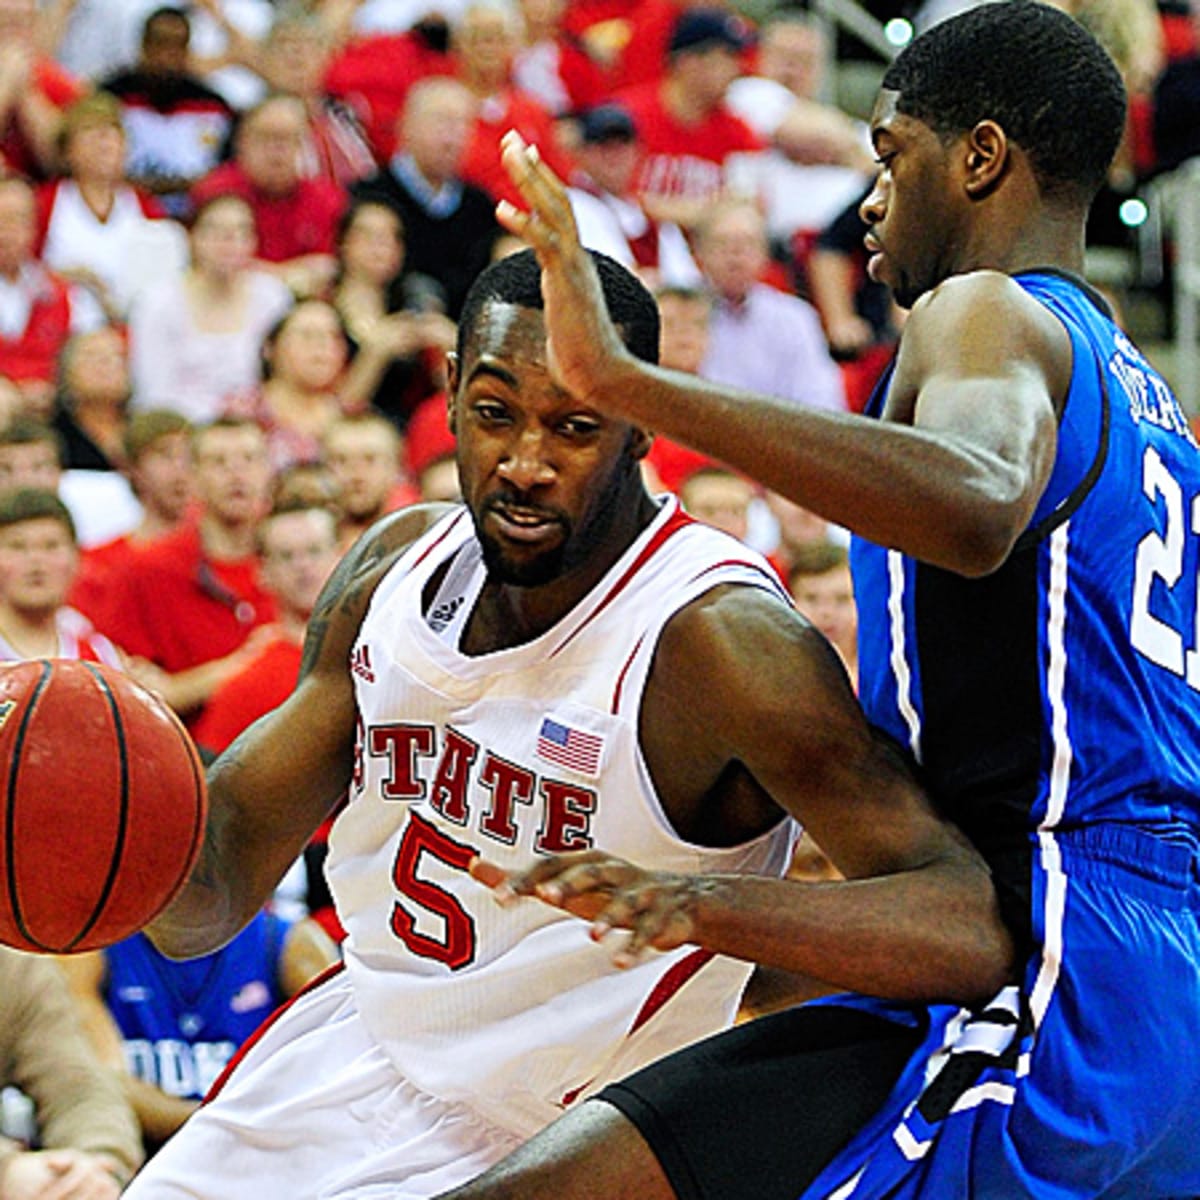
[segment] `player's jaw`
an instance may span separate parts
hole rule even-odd
[[[501,582],[522,586],[538,586],[556,579],[564,569],[565,552],[573,534],[573,521],[561,509],[541,503],[512,489],[500,489],[488,495],[481,504],[475,521],[483,549],[485,562],[491,575]]]

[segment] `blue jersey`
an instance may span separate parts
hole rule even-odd
[[[1194,847],[1200,827],[1200,454],[1186,419],[1166,384],[1081,283],[1054,272],[1019,275],[1016,282],[1058,317],[1070,335],[1075,360],[1051,480],[1031,524],[1004,565],[986,578],[967,579],[857,539],[851,549],[860,632],[860,695],[869,718],[911,750],[940,806],[968,833],[993,866],[1009,920],[1025,928],[1033,834],[1103,824],[1132,827]],[[872,402],[877,408],[886,392],[886,380]]]
[[[201,1100],[232,1055],[282,1000],[277,980],[280,955],[287,924],[263,911],[225,948],[197,959],[174,962],[158,952],[145,936],[140,933],[105,950],[107,973],[105,999],[123,1037],[130,1072],[174,1096]]]

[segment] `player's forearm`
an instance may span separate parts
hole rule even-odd
[[[700,880],[692,910],[693,940],[709,949],[811,977],[840,990],[851,990],[898,1000],[976,1003],[993,995],[1011,978],[1014,951],[1011,938],[1001,920],[990,879],[984,867],[954,858],[921,869],[868,879],[812,884],[738,876]]]
[[[726,462],[777,492],[876,543],[900,549],[916,558],[967,575],[984,574],[1000,565],[1023,523],[1021,484],[1008,463],[961,438],[933,434],[908,426],[797,406],[644,364],[625,354],[597,379],[586,399],[598,407]]]

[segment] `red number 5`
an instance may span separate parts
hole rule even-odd
[[[477,852],[471,847],[455,841],[417,814],[410,813],[408,823],[400,842],[393,869],[393,882],[399,893],[444,921],[444,933],[440,940],[417,931],[414,918],[400,902],[394,905],[391,918],[391,930],[415,954],[442,962],[455,971],[473,961],[476,944],[475,924],[471,916],[451,893],[417,875],[422,855],[428,853],[440,861],[464,871]]]

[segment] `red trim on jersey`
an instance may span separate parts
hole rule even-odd
[[[423,551],[412,565],[412,570],[418,566],[447,538],[462,518],[464,514],[459,512],[450,523],[446,530],[437,538]]]
[[[645,1024],[696,974],[715,957],[715,951],[696,949],[675,963],[662,977],[644,1002],[626,1036],[632,1036]]]
[[[645,638],[645,632],[639,638],[633,650],[628,657],[618,676],[613,694],[610,711],[614,714],[618,712],[620,704],[621,694],[626,676]]]
[[[300,999],[328,981],[344,970],[344,962],[338,961],[322,971],[267,1017],[241,1046],[225,1066],[211,1086],[202,1103],[206,1105],[214,1100],[226,1084],[235,1069],[275,1023]]]
[[[636,574],[667,540],[681,529],[697,522],[679,508],[655,534],[627,570],[591,614],[561,643],[551,652],[550,657],[554,657],[560,652],[622,592]]]

